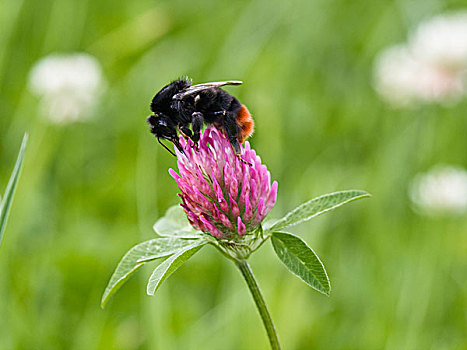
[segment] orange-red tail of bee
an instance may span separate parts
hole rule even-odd
[[[254,128],[254,122],[252,118],[250,113],[245,105],[242,105],[238,112],[237,111],[236,119],[236,123],[240,129],[240,131],[238,137],[237,137],[239,142],[242,143],[249,137],[253,134]]]

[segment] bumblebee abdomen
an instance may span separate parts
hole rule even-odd
[[[237,136],[238,142],[242,143],[249,137],[253,134],[254,128],[254,123],[250,113],[245,105],[242,104],[236,115],[236,123],[239,128],[239,132]]]

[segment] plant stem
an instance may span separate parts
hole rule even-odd
[[[267,333],[272,350],[280,350],[279,340],[271,317],[260,290],[253,273],[247,261],[243,260],[236,260],[236,265],[237,265],[246,281],[255,302],[260,315],[267,332]]]

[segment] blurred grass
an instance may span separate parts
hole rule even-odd
[[[333,287],[330,299],[320,295],[286,272],[269,247],[264,247],[251,261],[272,313],[284,349],[466,349],[466,217],[422,217],[412,211],[405,191],[414,174],[440,162],[467,166],[466,101],[449,108],[430,106],[410,111],[393,111],[379,101],[371,87],[371,64],[376,53],[385,46],[405,40],[407,31],[423,18],[465,5],[462,1],[397,1],[293,0],[286,2],[260,0],[220,2],[210,0],[153,2],[140,0],[122,3],[105,0],[19,1],[5,0],[0,3],[0,184],[5,184],[22,135],[27,129],[31,137],[23,172],[0,255],[0,349],[268,349],[267,340],[247,290],[237,271],[211,248],[205,248],[166,282],[154,298],[145,297],[144,283],[151,270],[147,269],[123,288],[103,312],[99,307],[100,297],[117,261],[132,244],[152,237],[151,227],[157,217],[177,201],[175,184],[166,171],[176,163],[153,139],[144,121],[152,95],[171,79],[186,75],[198,82],[241,78],[246,84],[228,89],[252,110],[257,128],[251,141],[279,183],[279,201],[271,216],[278,216],[309,198],[338,189],[361,188],[374,194],[371,200],[353,204],[295,228],[325,261]],[[38,101],[26,88],[28,72],[37,59],[54,52],[87,51],[101,60],[109,87],[92,122],[65,126],[53,126],[38,115]]]

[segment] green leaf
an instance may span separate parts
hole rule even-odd
[[[300,238],[289,233],[281,232],[274,232],[272,235],[272,244],[277,255],[289,270],[300,278],[311,287],[324,294],[329,295],[331,290],[329,278],[321,261],[312,249],[303,241]]]
[[[156,267],[149,279],[147,286],[147,294],[153,296],[156,291],[164,280],[166,279],[182,265],[186,261],[205,245],[208,242],[205,240],[200,240],[188,247],[182,249]]]
[[[21,170],[28,138],[28,134],[26,133],[23,138],[19,153],[13,171],[11,175],[6,189],[3,198],[0,203],[0,243],[1,245],[3,235],[6,225],[14,194],[19,178]]]
[[[176,253],[181,249],[192,245],[194,241],[175,238],[156,238],[139,244],[130,249],[121,260],[110,279],[102,297],[101,306],[103,308],[112,295],[128,280],[131,275],[147,262],[160,258],[169,256]]]
[[[341,191],[323,195],[304,203],[290,212],[284,217],[276,222],[270,227],[264,228],[269,231],[277,231],[302,222],[334,209],[342,205],[361,198],[371,197],[371,195],[365,191],[355,190],[351,190],[347,191]]]
[[[159,235],[165,237],[193,238],[198,238],[202,237],[202,234],[191,226],[182,207],[180,205],[176,205],[169,208],[164,216],[155,223],[154,228],[155,232]]]

